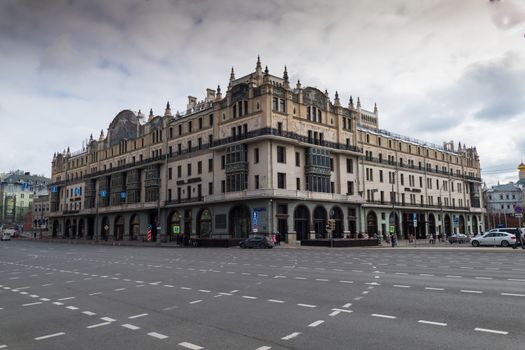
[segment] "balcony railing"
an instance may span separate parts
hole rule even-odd
[[[454,210],[465,210],[467,211],[471,209],[480,209],[475,207],[455,206],[448,205],[430,204],[415,203],[401,202],[397,201],[393,204],[392,201],[370,200],[367,199],[366,202],[368,204],[383,205],[392,207],[393,205],[399,207],[414,207],[427,208],[449,210],[453,209]]]

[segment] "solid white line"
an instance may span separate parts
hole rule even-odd
[[[60,336],[65,334],[65,332],[58,332],[60,333],[56,333],[52,334],[39,337],[33,338],[36,340],[41,340],[49,338],[54,337]]]
[[[203,349],[203,347],[187,342],[182,342],[177,345],[193,350],[198,350]],[[268,349],[270,349],[269,347]]]
[[[111,322],[115,322],[116,320],[109,317],[101,317],[100,319],[104,321]]]
[[[22,304],[23,307],[35,305],[42,304],[42,302],[33,302],[35,303]]]
[[[203,301],[201,300],[197,300],[195,301],[189,302],[189,304],[195,304]]]
[[[102,323],[96,324],[88,326],[85,328],[92,329],[90,328],[95,328],[111,324],[111,322],[104,322]]]
[[[521,294],[509,293],[501,293],[502,296],[510,296],[521,297],[525,297],[525,294]]]
[[[67,298],[62,298],[56,300],[61,301],[73,299],[76,297],[65,297]]]
[[[289,340],[296,337],[302,333],[300,332],[294,332],[286,336],[281,338],[283,340]]]
[[[525,282],[525,279],[516,279],[510,278],[507,280],[512,281]]]
[[[133,319],[143,317],[149,315],[146,313],[142,313],[144,314],[140,314],[127,317],[130,319]]]
[[[460,290],[460,292],[465,293],[469,293],[480,294],[484,293],[482,291],[470,290]]]
[[[393,287],[400,288],[409,288],[412,286],[404,285],[393,285]]]
[[[154,337],[158,339],[165,339],[169,337],[167,336],[159,333],[153,332],[147,333],[149,336]]]
[[[384,318],[390,319],[394,319],[397,317],[395,316],[386,315],[380,314],[371,314],[371,316],[375,317]]]
[[[352,281],[341,280],[338,282],[343,283],[349,283],[347,284],[355,283]]]
[[[443,291],[445,289],[443,288],[429,287],[425,287],[426,291],[427,290]]]
[[[136,330],[141,328],[139,327],[134,325],[128,324],[122,324],[122,327],[127,328],[132,330]]]
[[[285,303],[285,301],[273,299],[268,299],[269,302],[278,303]]]
[[[316,306],[317,305],[306,304],[302,304],[300,303],[296,305],[309,308],[315,308]]]
[[[495,330],[480,328],[475,328],[474,330],[476,331],[497,334],[507,335],[508,333],[509,332],[503,331]]]
[[[86,315],[91,316],[96,315],[96,313],[89,311],[83,311],[82,313]]]
[[[436,322],[432,321],[419,320],[418,323],[433,325],[440,326],[447,326],[447,323]]]
[[[308,325],[308,327],[316,327],[325,322],[324,320],[319,320],[317,321],[316,321]]]

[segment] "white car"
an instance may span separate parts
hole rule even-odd
[[[11,239],[11,235],[8,233],[3,233],[1,239],[3,241],[10,241]]]
[[[472,238],[471,241],[472,246],[477,247],[481,245],[499,246],[506,247],[513,245],[516,241],[516,235],[507,232],[497,231],[492,230],[482,235]]]

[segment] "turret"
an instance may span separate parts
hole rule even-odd
[[[166,117],[171,117],[172,115],[169,101],[168,100],[166,107],[164,115]]]

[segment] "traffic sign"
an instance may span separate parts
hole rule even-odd
[[[514,210],[516,214],[522,214],[523,212],[523,208],[518,204],[517,203],[514,207]]]

